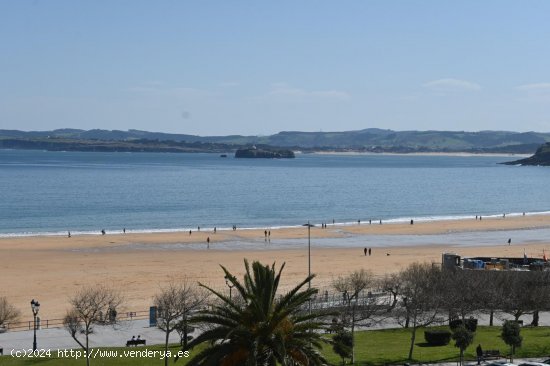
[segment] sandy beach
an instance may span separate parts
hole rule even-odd
[[[226,290],[220,263],[236,274],[243,274],[243,258],[270,263],[286,263],[283,279],[283,287],[289,287],[307,275],[307,228],[299,228],[271,229],[270,242],[265,241],[263,229],[212,232],[174,233],[85,235],[68,237],[55,236],[0,238],[0,256],[1,260],[0,293],[22,310],[23,319],[28,319],[29,301],[35,297],[42,304],[41,315],[43,319],[61,318],[66,311],[69,296],[84,284],[102,283],[117,288],[124,294],[126,311],[146,311],[156,290],[171,279],[186,278]],[[443,242],[437,245],[407,244],[406,237],[412,235],[427,238],[431,235],[453,233],[471,233],[520,230],[518,236],[525,230],[550,229],[550,215],[529,215],[523,216],[457,220],[386,224],[376,222],[342,226],[329,224],[325,230],[318,226],[311,229],[312,246],[311,253],[312,272],[316,274],[315,286],[328,289],[333,278],[357,269],[368,269],[379,275],[398,271],[411,262],[422,261],[440,263],[442,252],[455,252],[463,256],[522,256],[524,247],[530,255],[541,257],[543,249],[550,254],[550,242],[543,239],[522,243],[520,247],[503,243],[497,246],[482,243],[478,246],[462,246]],[[403,245],[387,247],[382,243],[373,249],[372,257],[364,257],[362,248],[346,247],[346,241],[352,238],[367,238],[371,235],[403,235]],[[341,239],[339,247],[315,247],[315,239]],[[278,248],[278,240],[299,239],[303,245],[291,248],[285,246]],[[220,249],[221,242],[235,247]],[[249,243],[246,247],[238,246],[239,241]],[[207,236],[211,241],[209,250],[206,243]]]

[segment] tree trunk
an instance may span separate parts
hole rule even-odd
[[[533,312],[533,316],[531,324],[533,326],[538,326],[539,322],[539,311],[537,310]]]
[[[492,326],[493,326],[494,311],[491,308],[490,313],[490,321],[489,325]]]
[[[352,310],[351,327],[352,347],[351,352],[351,356],[350,363],[353,364],[355,360],[354,355],[355,343],[354,339],[355,321],[355,306],[356,305],[352,306]]]
[[[459,361],[461,366],[463,365],[463,353],[464,351],[461,347],[460,352]]]
[[[412,331],[410,348],[408,358],[410,360],[412,360],[413,350],[415,341],[416,333],[417,328],[416,325],[413,325]]]
[[[183,346],[186,347],[187,347],[188,339],[188,330],[187,321],[186,317],[184,317],[183,322],[183,337],[184,335],[183,342]]]
[[[165,366],[168,366],[168,357],[166,357],[166,356],[168,352],[169,334],[170,334],[168,324],[167,324],[166,328],[165,345],[164,362]]]
[[[86,365],[89,366],[90,364],[89,344],[89,327],[86,327],[86,335]]]

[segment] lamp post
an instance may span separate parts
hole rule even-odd
[[[226,276],[225,275],[225,280],[226,284],[229,288],[230,294],[230,302],[232,299],[232,288],[235,286],[233,285],[228,281],[228,277]]]
[[[311,227],[312,227],[316,226],[312,224],[310,224],[309,220],[306,224],[302,224],[308,228],[308,277],[312,276],[311,275],[311,238],[310,233]],[[309,278],[308,283],[308,289],[311,289],[311,278]],[[309,301],[309,312],[311,315],[311,298]]]
[[[308,229],[308,276],[311,276],[311,246],[310,233],[311,227],[312,227],[316,226],[312,224],[308,221],[308,223],[302,225],[302,226],[306,226]],[[311,280],[309,280],[308,283],[308,288],[311,288]]]
[[[37,351],[37,341],[36,337],[37,323],[37,317],[40,307],[40,306],[39,302],[33,299],[32,301],[31,299],[31,308],[33,313],[34,325],[34,332],[33,347],[33,351]]]

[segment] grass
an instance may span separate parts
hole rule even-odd
[[[356,333],[356,343],[355,352],[357,365],[367,365],[402,364],[407,361],[410,344],[410,330],[402,329],[390,329],[386,330],[366,331]],[[521,334],[524,338],[522,347],[516,350],[516,357],[545,357],[550,355],[550,327],[527,327],[521,329]],[[454,345],[453,341],[446,346],[433,347],[426,344],[424,338],[424,329],[419,329],[417,333],[413,356],[413,362],[443,362],[454,361],[458,359],[459,351]],[[507,355],[511,349],[500,339],[501,327],[480,326],[477,330],[473,343],[465,352],[465,359],[475,360],[475,349],[480,343],[483,349],[498,349],[502,355]],[[323,351],[330,362],[336,364],[342,360],[332,352],[331,346],[327,345]]]
[[[356,365],[363,365],[402,364],[406,362],[410,343],[410,330],[404,329],[390,329],[384,330],[363,331],[356,333],[356,345],[355,349]],[[529,328],[522,328],[521,333],[524,339],[523,346],[516,351],[516,357],[546,357],[550,355],[550,327],[541,327]],[[424,340],[424,333],[422,329],[417,332],[417,340],[413,354],[414,362],[434,362],[453,361],[458,358],[458,350],[451,342],[448,346],[433,347],[427,346]],[[473,343],[465,352],[466,359],[474,360],[476,345],[481,344],[484,350],[497,349],[503,354],[508,354],[509,349],[500,338],[501,327],[483,327],[478,327]],[[74,358],[58,358],[55,350],[51,357],[41,359],[15,358],[8,356],[0,357],[0,366],[24,366],[28,365],[55,366],[59,365],[76,366],[86,365],[84,359],[75,360]],[[97,358],[91,360],[91,365],[98,366],[124,366],[128,365],[137,366],[152,366],[163,365],[164,361],[158,357],[146,357],[131,358],[123,356],[124,357],[110,358]],[[116,351],[120,354],[125,351],[132,350],[141,351],[145,350],[154,351],[161,351],[163,346],[147,346],[149,347],[125,348],[103,348],[102,350]],[[333,353],[330,345],[326,345],[323,350],[324,354],[331,363],[336,365],[341,363],[341,359]],[[187,359],[183,358],[175,364],[170,360],[171,365],[185,365]],[[174,353],[179,350],[178,346],[174,346],[169,349]]]

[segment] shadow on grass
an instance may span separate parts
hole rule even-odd
[[[429,348],[445,347],[448,345],[433,345],[426,342],[421,342],[423,343],[416,343],[415,346],[425,348]]]

